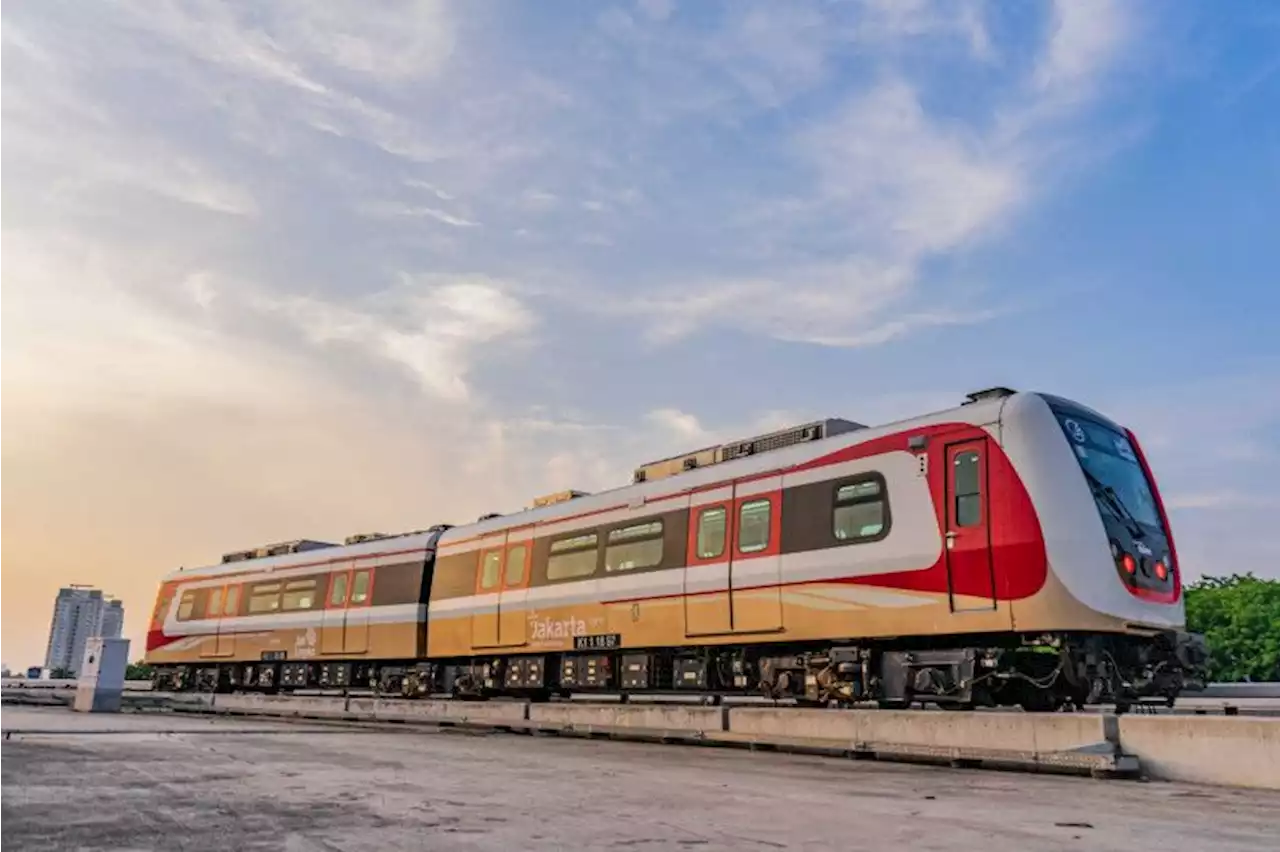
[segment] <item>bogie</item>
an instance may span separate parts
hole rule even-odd
[[[155,689],[178,692],[290,692],[303,689],[326,691],[367,690],[381,696],[409,699],[435,697],[475,700],[503,697],[540,701],[577,696],[696,696],[715,701],[725,697],[768,699],[781,703],[823,707],[876,706],[887,709],[929,705],[952,711],[985,706],[1019,707],[1030,712],[1048,712],[1106,702],[1122,709],[1145,699],[1167,700],[1181,690],[1182,682],[1167,673],[1169,659],[1152,655],[1148,646],[1120,637],[1043,636],[1024,638],[1020,645],[906,649],[851,645],[788,648],[785,654],[770,646],[637,650],[583,653],[511,655],[452,661],[326,662],[278,662],[166,667],[155,670]]]

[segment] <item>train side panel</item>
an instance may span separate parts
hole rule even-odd
[[[1015,602],[1044,588],[1046,567],[1034,511],[1016,473],[991,433],[971,424],[949,423],[887,436],[841,449],[781,473],[770,472],[659,499],[538,524],[532,549],[532,585],[517,597],[483,589],[485,567],[503,563],[501,536],[442,542],[429,618],[429,645],[435,658],[564,651],[597,643],[624,648],[670,647],[1009,631]],[[945,546],[954,489],[947,476],[958,446],[977,453],[985,474],[978,497],[983,529],[968,563],[958,564]],[[658,520],[666,526],[662,555],[638,570],[611,570],[609,536]],[[843,529],[837,495],[875,481],[883,488],[883,519],[871,517],[865,531]],[[563,580],[546,576],[550,548],[590,536],[595,555],[587,577]],[[768,532],[743,550],[747,512],[768,512]],[[715,515],[716,550],[699,554],[700,528],[709,514]],[[513,623],[519,617],[524,629],[496,639],[492,625]]]
[[[415,659],[426,655],[425,614],[430,562],[423,550],[407,553],[327,554],[308,553],[305,560],[218,573],[208,571],[168,580],[161,586],[148,637],[146,661],[155,665],[254,662],[265,660],[313,661]]]

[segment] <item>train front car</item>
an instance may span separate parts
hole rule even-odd
[[[1033,500],[1049,566],[1042,590],[1014,605],[1015,630],[1025,636],[1040,634],[1041,646],[1060,650],[1050,685],[1043,670],[1025,672],[1045,687],[1041,693],[1055,705],[1064,698],[1074,703],[1114,703],[1122,709],[1146,698],[1172,702],[1180,691],[1201,685],[1207,653],[1202,636],[1186,633],[1181,571],[1170,526],[1153,474],[1134,433],[1099,413],[1076,402],[1046,394],[1021,393],[1007,398],[1000,418],[1002,444]]]

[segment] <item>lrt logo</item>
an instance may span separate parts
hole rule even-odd
[[[560,620],[554,620],[547,618],[539,619],[535,617],[530,619],[533,640],[538,641],[552,639],[564,639],[587,634],[587,626],[584,620],[576,618],[571,618]]]

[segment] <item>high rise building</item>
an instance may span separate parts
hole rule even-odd
[[[120,638],[122,634],[124,615],[122,602],[115,599],[107,599],[104,603],[101,625],[98,635],[108,638]]]
[[[59,590],[55,602],[45,662],[46,668],[69,670],[74,677],[80,669],[88,638],[101,635],[113,638],[120,636],[123,624],[123,607],[121,601],[105,598],[101,590],[85,586],[73,585]]]

